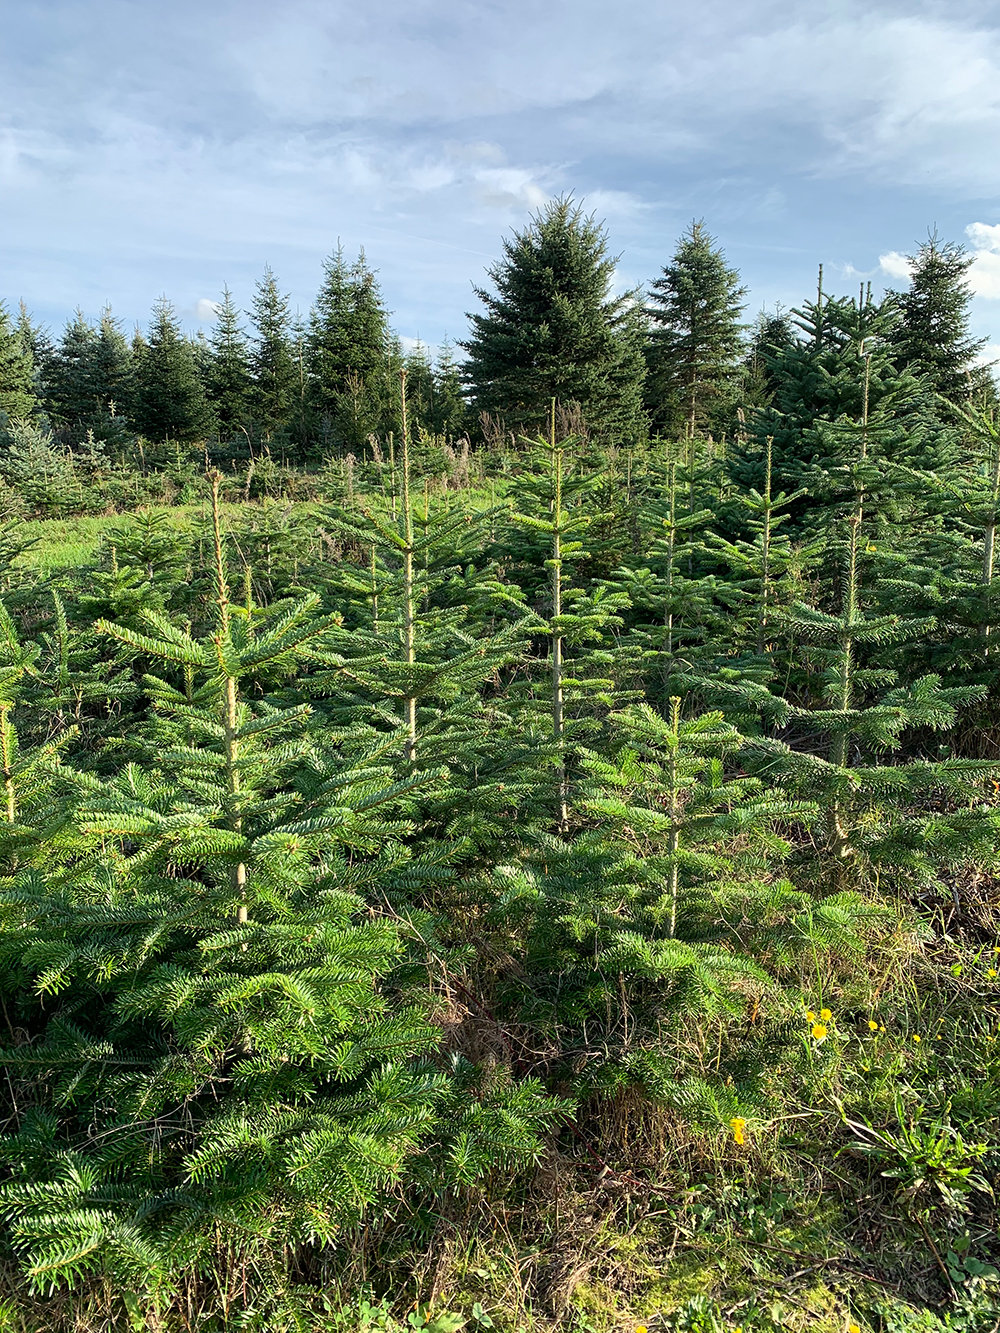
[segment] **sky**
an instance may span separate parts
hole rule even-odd
[[[968,0],[909,4],[795,0],[339,0],[36,0],[6,7],[0,73],[5,91],[0,147],[0,295],[58,330],[76,307],[95,317],[107,302],[127,326],[147,322],[152,301],[165,292],[191,331],[209,328],[224,283],[244,309],[266,263],[304,315],[320,282],[323,259],[341,242],[350,255],[364,247],[401,336],[431,343],[462,337],[487,265],[499,258],[502,238],[555,195],[571,194],[606,223],[621,289],[649,283],[669,260],[679,234],[695,219],[703,219],[749,287],[748,315],[779,302],[792,307],[814,292],[818,263],[832,292],[906,285],[906,259],[932,228],[973,251],[973,327],[1000,354],[1000,4]]]

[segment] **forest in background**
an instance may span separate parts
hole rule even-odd
[[[815,297],[745,324],[743,284],[702,224],[693,224],[648,292],[614,295],[607,234],[576,205],[561,199],[505,241],[458,353],[401,352],[370,268],[335,252],[308,323],[296,328],[272,273],[258,284],[247,332],[227,291],[210,340],[187,339],[165,300],[130,342],[112,318],[72,320],[57,346],[27,315],[0,318],[0,499],[0,1064],[0,1327],[21,1330],[519,1330],[875,1333],[997,1333],[1000,1269],[995,1191],[1000,1181],[1000,708],[996,531],[1000,512],[1000,420],[995,382],[968,330],[967,254],[933,235],[918,250],[906,292]]]

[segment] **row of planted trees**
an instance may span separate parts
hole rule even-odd
[[[909,1300],[930,1299],[937,1252],[990,1255],[988,1180],[963,1164],[944,1194],[923,1183],[896,1199],[893,1152],[906,1125],[930,1113],[979,1160],[997,1149],[993,990],[977,960],[994,945],[995,922],[970,886],[992,884],[997,862],[993,573],[1000,439],[989,411],[938,412],[930,442],[914,424],[914,381],[887,365],[863,299],[851,316],[854,411],[822,427],[815,474],[795,490],[781,489],[775,433],[740,439],[729,457],[706,441],[608,451],[557,430],[521,446],[491,490],[433,493],[412,478],[405,374],[391,484],[328,507],[318,519],[327,539],[306,556],[295,529],[249,507],[228,535],[213,473],[204,528],[186,533],[152,512],[110,529],[93,568],[39,579],[9,568],[3,620],[0,731],[5,799],[0,930],[6,1071],[3,1205],[17,1301],[76,1286],[113,1312],[124,1293],[158,1318],[309,1319],[360,1245],[387,1246],[375,1284],[399,1282],[399,1237],[418,1248],[460,1218],[486,1228],[508,1199],[530,1197],[539,1163],[569,1162],[590,1188],[589,1166],[679,1213],[690,1182],[677,1154],[645,1155],[650,1133],[717,1145],[707,1176],[785,1174],[814,1169],[814,1143],[855,1150],[841,1204],[849,1224],[867,1191],[882,1191],[888,1220],[854,1225]],[[920,1007],[906,1000],[913,967],[926,972]],[[753,462],[757,486],[741,486],[737,470]]]

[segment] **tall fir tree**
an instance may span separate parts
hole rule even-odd
[[[102,311],[94,357],[95,387],[97,399],[97,415],[92,427],[98,438],[121,447],[130,436],[131,419],[135,409],[135,379],[131,351],[120,324],[108,306]]]
[[[220,438],[228,440],[245,427],[249,415],[251,382],[249,356],[246,339],[232,295],[226,285],[210,339],[211,359],[208,370],[208,396]]]
[[[31,359],[35,394],[44,406],[46,401],[48,369],[54,352],[54,346],[48,329],[35,321],[22,298],[19,304],[17,327],[23,348],[29,353]]]
[[[992,384],[988,369],[975,365],[976,358],[989,340],[972,338],[969,332],[969,310],[972,294],[966,276],[975,258],[959,243],[943,242],[934,231],[910,259],[912,268],[909,288],[898,297],[903,316],[893,340],[900,364],[909,364],[929,378],[937,392],[956,402],[988,390]]]
[[[252,398],[255,427],[265,441],[275,438],[286,427],[295,399],[299,377],[291,336],[291,321],[288,296],[281,293],[273,271],[268,265],[256,286],[250,314],[252,325],[250,367],[253,383]]]
[[[742,366],[741,382],[739,386],[740,407],[745,415],[747,410],[770,406],[777,386],[774,368],[781,356],[790,346],[793,339],[791,317],[779,307],[772,312],[761,311],[753,324]]]
[[[210,415],[192,344],[183,334],[171,303],[163,296],[154,304],[147,348],[139,359],[137,369],[136,426],[152,441],[158,443],[170,440],[189,442],[202,438],[209,424]]]
[[[456,437],[467,429],[468,406],[464,396],[460,368],[455,359],[452,345],[447,339],[440,345],[434,365],[434,378],[435,388],[432,419],[432,428],[435,434]]]
[[[97,408],[97,395],[94,372],[99,335],[79,308],[66,328],[50,364],[48,392],[49,414],[54,428],[65,439],[75,442],[84,437]]]
[[[0,301],[0,414],[0,425],[7,424],[3,419],[26,418],[38,411],[40,404],[35,390],[34,371],[30,349],[26,346],[5,305]]]
[[[511,429],[535,432],[544,429],[553,397],[562,407],[578,404],[589,432],[609,442],[632,440],[644,435],[641,313],[633,294],[613,295],[611,288],[616,260],[609,253],[606,229],[569,198],[552,201],[521,231],[503,240],[503,258],[486,270],[495,290],[474,289],[486,311],[469,315],[473,326],[468,340],[459,344],[469,355],[462,371],[476,412],[501,416]]]
[[[311,315],[308,341],[312,408],[318,420],[337,443],[360,452],[369,434],[383,431],[395,417],[394,382],[389,378],[390,338],[388,319],[375,272],[369,268],[363,249],[353,264],[348,262],[340,246],[324,264],[324,277]]]
[[[109,307],[104,310],[96,327],[80,312],[68,323],[60,345],[50,357],[46,374],[47,398],[52,422],[62,437],[74,446],[90,437],[120,446],[128,436],[128,417],[134,406],[134,389],[131,356],[127,342]]]
[[[430,352],[426,344],[419,341],[403,356],[403,363],[407,372],[408,409],[410,428],[416,439],[420,432],[436,433],[434,426],[437,385]]]
[[[693,223],[679,241],[671,262],[650,287],[648,311],[652,324],[647,353],[649,370],[646,387],[647,399],[655,428],[669,437],[692,436],[699,431],[718,431],[723,428],[732,392],[739,373],[743,338],[741,319],[746,288],[740,285],[739,272],[728,267],[723,253],[701,220]]]

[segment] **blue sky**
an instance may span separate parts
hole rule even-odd
[[[932,226],[976,251],[974,329],[1000,347],[1000,8],[994,3],[871,4],[716,0],[354,0],[170,0],[37,0],[8,8],[5,20],[0,294],[58,328],[77,304],[94,316],[107,301],[127,324],[146,321],[152,300],[166,291],[191,329],[209,326],[212,302],[227,282],[243,308],[266,262],[304,313],[317,287],[323,258],[341,240],[349,252],[365,246],[401,334],[431,342],[463,336],[474,283],[499,252],[501,236],[554,194],[571,192],[607,222],[623,288],[655,277],[690,219],[703,217],[750,288],[750,312],[778,301],[792,306],[813,290],[819,261],[833,290],[854,291],[862,277],[897,286],[906,280],[902,261]]]

